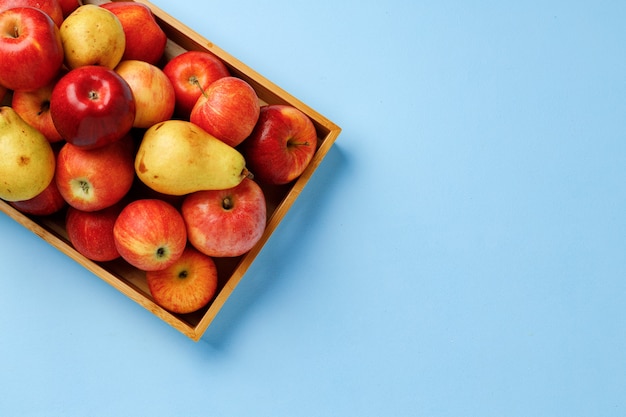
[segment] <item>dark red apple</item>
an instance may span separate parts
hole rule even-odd
[[[94,149],[114,142],[124,137],[131,129],[134,123],[136,108],[135,100],[131,89],[127,82],[113,70],[101,66],[90,65],[73,69],[61,77],[54,87],[50,101],[50,111],[55,127],[66,141],[76,146],[86,149]]]
[[[31,199],[11,202],[9,203],[20,212],[32,215],[41,216],[47,216],[59,212],[68,205],[59,191],[55,179],[40,193]]]
[[[18,7],[0,11],[0,84],[12,90],[34,90],[49,84],[58,73],[63,63],[64,54],[58,27],[48,15],[39,9],[31,7]]]
[[[203,91],[207,89],[211,83],[223,77],[229,76],[230,72],[221,59],[209,52],[201,51],[187,51],[173,58],[164,66],[163,70],[170,80],[175,90],[176,96],[176,114],[183,119],[188,119],[192,109],[201,95]]]
[[[260,107],[258,96],[250,84],[240,78],[232,77],[223,77],[210,84],[199,98],[192,109],[189,120],[232,147],[236,147],[250,135],[259,117]]]
[[[113,205],[120,201],[128,192],[131,188],[134,180],[134,143],[130,135],[110,144],[95,149],[87,150],[69,143],[64,144],[57,157],[56,176],[57,185],[62,195],[69,205],[84,211],[97,211]]]
[[[314,125],[308,116],[293,106],[277,104],[262,106],[259,119],[252,133],[243,143],[242,150],[249,169],[260,182],[271,184],[286,184],[300,176],[309,164],[315,153],[317,146],[317,133]]]
[[[198,191],[185,197],[181,210],[187,229],[188,240],[199,251],[209,256],[218,257],[233,257],[241,255],[249,251],[262,237],[266,224],[266,203],[263,192],[259,185],[251,179],[245,178],[238,186],[225,190]]]
[[[163,270],[146,272],[146,279],[151,294],[155,302],[162,307],[174,313],[185,314],[196,311],[208,304],[216,292],[218,281],[218,271],[212,258],[201,253],[192,247],[187,247],[179,259],[171,265]]]
[[[101,262],[110,261],[120,257],[119,253],[116,248],[113,233],[113,228],[116,220],[123,206],[120,203],[98,211],[86,212],[69,206],[66,217],[66,230],[70,241],[72,245],[77,251],[90,260]]]
[[[168,203],[158,199],[140,199],[127,204],[118,217],[114,227],[114,234],[116,246],[121,256],[130,264],[143,271],[151,271],[164,269],[176,262],[182,254],[187,244],[187,236],[185,224],[182,216],[178,210]]]

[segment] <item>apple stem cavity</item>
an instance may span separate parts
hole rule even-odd
[[[231,210],[233,207],[234,205],[231,196],[226,196],[222,201],[222,208],[225,210]]]
[[[156,252],[157,258],[164,258],[162,257],[166,256],[167,252],[166,248],[162,247],[159,247]]]
[[[181,271],[178,275],[178,278],[182,279],[186,279],[188,276],[188,271],[186,270]]]
[[[204,97],[207,97],[207,95],[204,89],[195,75],[189,78],[189,82],[199,88],[201,92]]]

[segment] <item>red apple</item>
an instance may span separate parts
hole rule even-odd
[[[11,105],[16,112],[28,123],[42,133],[47,139],[51,143],[59,142],[63,139],[53,123],[50,111],[50,100],[53,88],[58,79],[56,78],[47,85],[35,90],[29,91],[18,91],[14,92]]]
[[[185,197],[181,210],[187,229],[188,240],[197,249],[208,256],[219,257],[233,257],[241,255],[249,251],[260,239],[265,229],[266,223],[266,203],[263,192],[259,185],[249,178],[245,178],[238,186],[225,190],[198,191]]]
[[[63,12],[58,0],[2,0],[0,3],[0,11],[2,11],[13,8],[22,7],[31,7],[38,8],[51,17],[57,27],[59,27],[63,20]]]
[[[293,106],[279,104],[262,106],[258,122],[251,135],[243,143],[242,150],[249,169],[259,181],[271,184],[286,184],[301,175],[312,159],[317,147],[317,135],[315,127],[308,116]]]
[[[260,107],[258,96],[250,84],[240,78],[232,77],[223,77],[210,84],[199,98],[192,109],[190,116],[190,121],[224,142],[233,147],[237,146],[250,135],[259,117]]]
[[[126,135],[133,126],[136,110],[135,100],[131,89],[127,82],[114,71],[102,66],[84,66],[72,70],[61,77],[54,87],[50,101],[50,112],[55,126],[63,138],[68,142],[85,149],[93,149],[117,141]]]
[[[30,199],[10,202],[12,206],[22,213],[39,216],[47,216],[59,212],[68,205],[59,191],[58,187],[54,179],[41,193]]]
[[[130,264],[143,271],[151,271],[165,269],[177,261],[181,256],[187,244],[187,235],[184,221],[179,211],[171,205],[162,200],[154,199],[139,199],[128,204],[121,212],[114,226],[114,236],[117,249],[121,256]]]
[[[68,16],[74,11],[82,4],[80,0],[57,0],[60,5],[62,12],[63,18],[67,17]]]
[[[58,28],[50,17],[39,9],[31,7],[17,7],[0,12],[0,84],[12,90],[34,90],[49,84],[58,73],[63,63],[64,54]]]
[[[121,1],[117,2],[110,2],[101,4],[101,7],[105,8],[115,14],[122,24],[126,39],[126,45],[122,60],[140,60],[153,64],[157,64],[163,55],[167,40],[167,36],[157,22],[151,10],[147,5],[130,1]]]
[[[111,261],[120,257],[115,244],[113,232],[114,225],[123,205],[117,204],[98,211],[88,212],[69,207],[66,216],[66,230],[70,241],[73,247],[80,253],[87,258],[94,261],[101,262]]]
[[[174,87],[176,95],[176,113],[180,118],[188,119],[193,107],[204,90],[213,82],[219,79],[230,75],[230,72],[221,59],[209,52],[201,51],[187,51],[173,58],[164,66],[163,71],[170,79]]]
[[[174,113],[175,101],[175,94],[174,89],[169,79],[160,68],[147,62],[139,60],[124,60],[114,69],[128,84],[132,90],[136,105],[136,112],[133,126],[139,128],[148,128],[156,123],[170,119]]]
[[[187,247],[179,259],[172,265],[162,270],[146,272],[146,279],[151,295],[157,304],[173,313],[184,314],[196,311],[208,304],[213,297],[217,289],[218,279],[218,274],[216,266],[212,258],[199,252],[192,247]]]
[[[87,150],[69,143],[64,144],[60,151],[57,159],[56,180],[60,192],[69,205],[84,211],[97,211],[113,205],[120,201],[128,192],[132,186],[134,179],[134,144],[130,135],[122,139],[105,146],[91,150]]]

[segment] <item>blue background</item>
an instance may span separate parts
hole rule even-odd
[[[235,2],[154,0],[154,3],[344,128],[332,150],[202,339],[195,344],[6,216],[0,214],[0,376],[0,416],[545,416],[626,416],[626,53],[626,2],[620,1],[387,1]]]

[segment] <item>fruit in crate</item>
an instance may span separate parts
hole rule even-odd
[[[98,211],[90,212],[81,211],[73,207],[68,208],[66,216],[66,230],[70,241],[73,247],[81,254],[91,260],[101,262],[111,261],[120,257],[115,244],[113,232],[113,228],[122,207],[121,203]]]
[[[83,4],[66,17],[59,29],[64,52],[66,66],[71,69],[89,65],[97,65],[112,69],[120,62],[124,53],[126,41],[122,24],[115,14],[106,9],[93,4]]]
[[[29,125],[11,108],[3,105],[0,109],[0,156],[0,179],[0,198],[9,201],[18,201],[31,199],[45,190],[53,179],[55,174],[55,157],[52,147],[43,134]]]
[[[188,240],[194,247],[204,254],[215,257],[233,257],[241,255],[249,251],[260,239],[265,229],[266,223],[266,203],[262,189],[252,179],[246,178],[236,187],[226,190],[199,191],[186,196],[181,207],[181,211],[187,227]]]
[[[175,94],[174,89],[169,79],[160,68],[147,62],[139,60],[124,60],[115,68],[115,72],[123,78],[128,84],[132,90],[135,101],[136,111],[133,126],[139,128],[147,128],[157,123],[170,119],[173,115],[175,103]]]
[[[114,235],[116,247],[122,258],[130,264],[143,271],[151,271],[164,269],[176,262],[182,254],[187,244],[187,235],[183,218],[179,211],[170,204],[158,199],[140,199],[131,202],[123,208],[114,225]]]
[[[208,304],[216,292],[218,281],[218,272],[213,259],[199,252],[192,247],[187,247],[179,259],[170,266],[162,270],[146,272],[146,278],[149,290],[155,302],[164,308],[174,313],[185,314],[196,311]]]
[[[240,78],[232,77],[223,77],[210,84],[199,98],[192,109],[190,116],[190,121],[201,127],[210,134],[231,146],[235,147],[245,140],[251,133],[259,117],[260,109],[259,100],[255,91],[250,84]]]
[[[56,78],[47,85],[32,91],[16,91],[13,93],[11,105],[14,110],[29,124],[44,134],[48,141],[52,143],[60,142],[63,139],[53,123],[50,111],[50,100],[53,88],[59,78]]]
[[[74,69],[64,74],[54,86],[50,100],[50,111],[52,119],[56,128],[63,138],[68,142],[85,149],[93,149],[117,141],[126,135],[133,126],[136,110],[135,100],[131,89],[127,82],[114,71],[102,66],[89,65]]]
[[[49,16],[39,9],[28,7],[19,7],[0,11],[0,84],[11,90],[33,90],[48,84],[58,73],[63,63],[64,53],[58,28]]]
[[[123,55],[121,60],[141,60],[156,65],[163,55],[167,40],[166,35],[155,19],[153,14],[148,6],[144,4],[131,1],[121,1],[117,2],[110,2],[99,5],[117,15],[124,30],[126,43]]]
[[[176,95],[176,114],[181,118],[188,119],[192,109],[204,90],[208,88],[210,84],[219,79],[231,75],[225,64],[216,56],[210,52],[202,51],[187,51],[172,58],[163,68],[164,73],[168,76],[174,87]]]
[[[63,16],[62,9],[58,1],[59,0],[2,0],[0,3],[0,11],[20,7],[33,7],[39,9],[51,17],[51,18],[57,27],[63,22]]]
[[[19,211],[23,213],[39,216],[47,216],[59,212],[68,205],[59,191],[55,180],[53,179],[47,187],[40,193],[30,199],[11,202],[9,203]]]
[[[287,105],[275,104],[263,106],[257,123],[250,137],[246,139],[242,146],[242,150],[249,168],[259,181],[270,184],[285,184],[295,179],[302,174],[312,159],[317,146],[317,135],[315,127],[307,115],[293,106]]]
[[[56,181],[60,192],[69,205],[84,211],[98,211],[115,204],[125,197],[132,186],[134,179],[134,144],[131,136],[127,136],[122,139],[108,145],[96,149],[86,150],[66,142],[61,149],[57,158]]]
[[[155,125],[146,130],[135,158],[135,170],[138,177],[145,185],[160,193],[172,195],[182,195],[201,190],[227,189],[236,186],[249,174],[245,166],[245,161],[242,154],[232,147],[215,138],[191,122],[180,120],[168,120]]]

